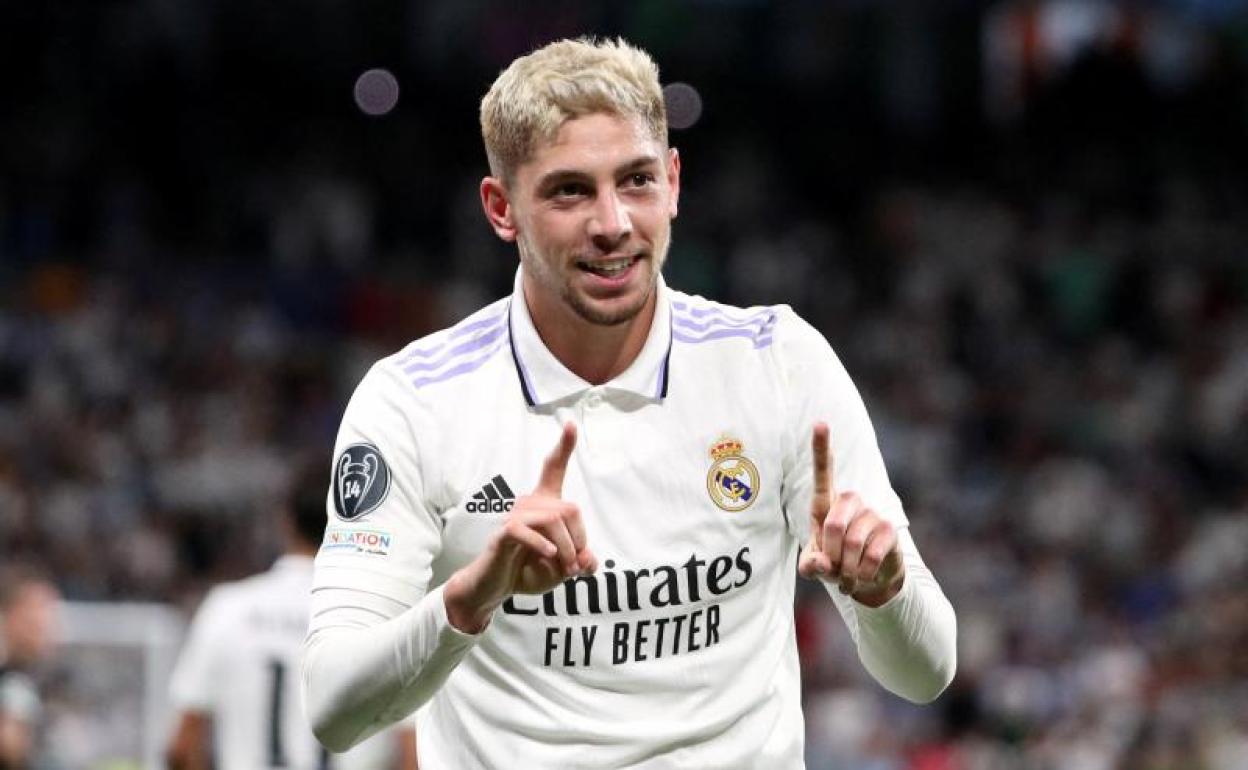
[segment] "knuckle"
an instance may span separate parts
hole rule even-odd
[[[525,512],[521,521],[527,526],[537,529],[545,528],[551,521],[551,510],[543,508],[530,507]]]
[[[834,532],[839,533],[845,531],[849,523],[849,517],[845,515],[843,511],[834,509],[824,520],[824,530],[827,532]]]

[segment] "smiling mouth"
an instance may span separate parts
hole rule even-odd
[[[587,261],[578,261],[576,264],[579,269],[604,278],[611,278],[619,276],[630,268],[636,262],[642,258],[638,255],[591,262]]]

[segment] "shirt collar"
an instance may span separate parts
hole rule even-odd
[[[594,387],[572,372],[552,354],[542,341],[534,325],[523,294],[521,270],[517,270],[509,310],[509,323],[511,348],[524,399],[531,406],[539,406],[562,400]],[[603,390],[628,392],[655,401],[660,401],[667,396],[672,335],[669,291],[661,275],[657,279],[657,299],[655,312],[647,338],[638,356],[623,373],[601,386]]]

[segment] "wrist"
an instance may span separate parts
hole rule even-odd
[[[874,586],[856,591],[852,595],[853,599],[858,603],[874,609],[882,606],[899,594],[904,586],[905,576],[904,572],[883,586]]]
[[[460,569],[448,579],[443,591],[443,596],[448,622],[459,631],[473,636],[480,633],[487,627],[498,602],[482,602],[474,597],[468,587],[469,581]]]

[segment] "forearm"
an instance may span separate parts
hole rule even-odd
[[[900,592],[884,605],[873,608],[839,597],[852,606],[853,624],[859,657],[865,668],[887,690],[912,702],[925,703],[933,700],[950,684],[956,669],[956,618],[953,608],[919,555],[908,530],[901,530],[899,538],[906,565],[905,581]],[[829,584],[829,591],[836,595],[835,584]]]
[[[449,625],[441,588],[429,593],[413,606],[381,622],[366,626],[359,621],[360,617],[383,615],[376,607],[378,596],[348,589],[327,589],[320,599],[330,605],[317,611],[304,653],[303,670],[307,716],[318,739],[331,750],[342,751],[414,711],[437,691],[475,642],[475,638],[461,632]]]

